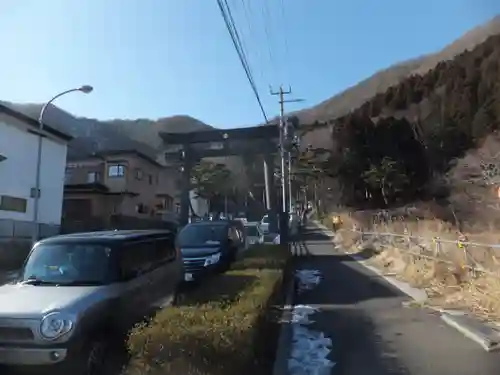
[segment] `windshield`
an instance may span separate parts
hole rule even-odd
[[[257,226],[253,225],[254,226],[247,226],[246,229],[247,236],[256,237],[260,236]]]
[[[222,225],[209,225],[206,224],[202,225],[189,225],[184,228],[179,234],[177,241],[178,241],[179,246],[183,247],[190,246],[219,245],[221,241],[227,238],[227,230],[226,226]]]
[[[36,282],[42,284],[56,284],[60,285],[69,284],[73,285],[90,284],[102,284],[109,278],[110,272],[110,260],[111,249],[102,245],[86,244],[41,244],[36,247],[29,257],[23,271],[22,281]]]

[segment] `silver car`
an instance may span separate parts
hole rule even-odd
[[[41,366],[69,374],[80,374],[91,375],[104,373],[102,366],[107,362],[110,337],[117,337],[150,312],[154,304],[173,297],[183,278],[182,260],[175,248],[175,236],[172,231],[108,231],[57,236],[40,241],[31,250],[17,284],[0,286],[0,364],[22,366]]]
[[[246,246],[247,248],[258,244],[262,244],[264,242],[264,238],[262,233],[260,232],[259,223],[260,222],[248,222],[245,224],[246,236]]]

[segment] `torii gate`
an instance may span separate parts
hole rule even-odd
[[[255,127],[245,128],[206,130],[186,133],[173,133],[159,132],[165,144],[165,157],[167,162],[181,162],[182,170],[182,185],[180,215],[180,224],[187,224],[189,216],[189,194],[191,182],[191,172],[194,165],[200,160],[207,157],[219,157],[239,155],[251,153],[264,155],[264,170],[266,194],[266,208],[271,213],[272,227],[276,228],[277,207],[276,190],[274,184],[274,156],[276,152],[279,138],[279,128],[275,124]]]

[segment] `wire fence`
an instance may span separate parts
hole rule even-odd
[[[379,245],[383,247],[388,245],[403,251],[413,256],[439,262],[453,266],[458,266],[473,273],[483,273],[500,279],[500,244],[481,243],[468,241],[465,235],[461,235],[457,240],[444,239],[437,236],[433,237],[427,237],[415,235],[408,232],[400,233],[369,231],[364,231],[354,226],[352,229],[341,229],[358,234],[362,242],[376,239]]]

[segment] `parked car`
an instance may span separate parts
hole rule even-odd
[[[268,214],[264,215],[259,224],[259,228],[261,232],[265,235],[269,233],[269,229],[270,219]]]
[[[184,265],[184,280],[188,282],[196,280],[214,273],[218,271],[223,271],[229,268],[245,245],[244,229],[241,223],[237,221],[229,221],[220,220],[216,221],[207,221],[188,224],[179,232],[177,239],[177,246],[182,254]]]
[[[238,216],[233,219],[236,220],[240,221],[245,225],[248,221],[248,219],[244,216]]]
[[[295,236],[298,232],[299,226],[299,219],[300,219],[296,213],[291,213],[289,216],[289,226],[290,234]],[[270,220],[269,215],[267,214],[265,215],[264,215],[259,224],[260,231],[265,235],[270,234],[269,228]],[[277,218],[278,229],[279,231],[279,218]]]
[[[150,312],[153,305],[168,296],[173,297],[182,281],[183,273],[181,257],[175,250],[175,235],[170,231],[107,231],[56,236],[37,242],[29,254],[16,284],[0,286],[0,365],[41,366],[62,374],[81,374],[89,375],[106,373],[107,356],[111,338],[123,333]]]
[[[246,236],[246,242],[247,246],[245,247],[249,247],[254,245],[263,243],[264,241],[263,235],[260,231],[259,226],[259,222],[248,222],[245,224]]]

